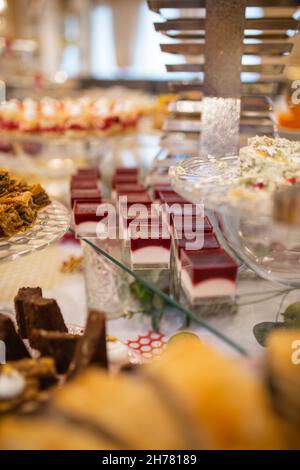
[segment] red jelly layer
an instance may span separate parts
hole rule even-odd
[[[138,175],[134,174],[119,174],[121,175],[116,175],[112,178],[112,182],[111,184],[113,189],[115,189],[116,185],[119,184],[138,184]]]
[[[77,172],[75,176],[78,177],[85,176],[91,177],[100,178],[101,174],[100,175],[100,170],[96,167],[89,167],[85,168],[78,168]]]
[[[193,215],[184,215],[184,217],[175,214],[171,214],[170,220],[170,224],[179,235],[182,233],[183,236],[185,231],[191,231],[202,230],[202,226],[205,233],[213,233],[213,227],[208,217],[206,215],[202,221],[202,217]]]
[[[100,203],[101,201],[101,194],[99,190],[93,189],[75,189],[71,190],[71,206],[73,207],[75,201],[88,202],[96,202]]]
[[[131,251],[136,251],[143,248],[150,247],[161,247],[170,250],[171,240],[170,238],[164,238],[160,237],[162,238],[149,238],[147,239],[143,238],[131,239],[130,242]]]
[[[159,199],[159,194],[162,193],[174,194],[175,196],[176,192],[171,188],[173,187],[169,184],[167,183],[165,184],[154,184],[152,187],[152,189],[153,195],[155,199]]]
[[[118,195],[124,195],[132,193],[145,193],[146,191],[145,186],[141,184],[137,183],[138,184],[116,184],[115,189]]]
[[[236,281],[238,265],[225,251],[221,249],[211,250],[188,251],[182,250],[181,254],[182,268],[187,270],[194,285],[206,280],[220,278],[229,280],[233,282]]]
[[[119,198],[120,205],[122,209],[122,213],[124,213],[124,209],[125,209],[127,204],[128,208],[135,204],[139,204],[143,205],[147,208],[149,208],[152,204],[152,202],[148,194],[149,193],[144,192],[142,193],[130,193],[126,195],[120,195],[121,200]],[[125,199],[126,197],[126,201],[125,203]]]
[[[98,189],[98,180],[94,178],[82,178],[72,177],[71,182],[71,189]]]
[[[220,249],[221,247],[219,242],[215,234],[211,233],[205,233],[203,237],[203,247],[199,250],[195,250],[196,253],[197,252],[203,250]],[[186,238],[186,237],[176,240],[177,253],[181,259],[182,254],[182,250],[189,252],[194,251],[194,250],[191,250],[187,249],[187,244],[192,243],[195,239],[195,233],[191,231],[191,238]]]
[[[170,205],[177,203],[178,204],[191,204],[191,203],[183,198],[175,192],[174,191],[170,192],[164,191],[162,191],[158,193],[158,196],[162,203],[164,203]]]
[[[137,168],[117,167],[115,171],[115,175],[138,175],[139,173],[139,169]]]
[[[147,212],[147,216],[143,213],[145,212],[144,210],[141,214],[140,211],[134,211],[134,214],[130,213],[130,215],[129,215],[125,213],[122,214],[122,219],[124,227],[128,228],[128,227],[130,223],[138,218],[140,223],[150,223],[151,220],[154,224],[160,223],[160,217],[157,211],[155,211],[152,207],[146,206]]]
[[[93,221],[97,222],[102,220],[107,214],[107,210],[106,212],[102,211],[104,215],[97,215],[97,211],[100,205],[102,204],[95,203],[91,203],[81,202],[77,200],[76,199],[74,206],[74,218],[76,225],[80,224],[80,223]]]

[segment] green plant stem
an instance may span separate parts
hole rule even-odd
[[[236,304],[240,307],[241,306],[253,305],[254,304],[262,303],[280,296],[284,294],[285,292],[284,290],[283,292],[279,292],[270,296],[260,299],[251,301],[251,302],[238,303]]]
[[[297,288],[291,288],[287,289],[282,289],[284,290],[274,289],[261,292],[253,292],[241,294],[237,294],[236,298],[242,298],[247,297],[264,295],[282,293],[282,294],[291,292],[295,290],[297,290]]]
[[[147,281],[132,271],[126,266],[110,255],[98,246],[93,244],[89,239],[83,238],[79,238],[82,240],[119,267],[142,284],[154,292],[159,296],[164,299],[165,302],[181,312],[187,317],[200,325],[205,329],[210,332],[244,356],[248,356],[247,351],[241,346],[199,318],[192,312],[186,309],[172,299],[166,294],[159,289],[153,284]]]

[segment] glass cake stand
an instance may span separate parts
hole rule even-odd
[[[197,157],[185,160],[176,166],[170,168],[170,173],[173,186],[176,191],[186,199],[194,203],[203,203],[206,208],[216,212],[219,228],[228,244],[243,262],[251,268],[257,274],[265,279],[291,287],[300,288],[300,234],[299,227],[294,228],[277,222],[273,219],[273,195],[267,194],[257,200],[253,200],[231,197],[229,191],[235,188],[238,184],[238,178],[239,162],[237,156],[226,156],[219,159]]]
[[[69,228],[70,224],[70,212],[64,205],[57,201],[52,201],[50,205],[39,211],[35,223],[27,230],[8,238],[0,238],[0,263],[14,260],[21,256],[24,256],[33,252],[33,251],[40,250],[57,241],[64,235]]]

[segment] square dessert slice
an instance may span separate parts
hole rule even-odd
[[[130,253],[132,269],[139,268],[147,269],[156,268],[169,268],[170,262],[171,239],[169,233],[165,233],[161,224],[151,227],[151,232],[147,238],[132,238],[130,235]]]
[[[145,193],[146,189],[144,185],[139,183],[117,183],[114,188],[111,192],[111,196],[113,200],[117,200],[118,196],[123,195],[139,193]]]
[[[161,219],[160,215],[155,205],[151,205],[149,208],[148,204],[141,213],[138,209],[136,212],[134,206],[126,212],[124,209],[119,215],[120,238],[124,240],[129,240],[129,229],[131,225],[133,229],[134,228],[143,224],[147,224],[152,222],[156,225],[160,223]]]
[[[213,233],[213,228],[212,224],[207,216],[201,216],[186,214],[170,214],[170,228],[173,234],[173,238],[179,238],[184,237],[185,232],[196,231],[203,229],[204,233]]]
[[[137,174],[117,174],[112,177],[111,185],[112,189],[115,189],[116,185],[119,184],[137,184],[139,181],[139,175]]]
[[[19,289],[17,294],[14,299],[15,310],[16,314],[16,319],[19,333],[22,338],[27,338],[27,327],[24,310],[24,304],[26,300],[29,300],[35,296],[42,297],[42,289],[39,287],[32,288],[30,287],[24,287]]]
[[[224,250],[219,249],[217,250],[201,250],[197,252],[191,251],[181,250],[181,284],[182,288],[189,300],[193,303],[200,299],[227,297],[233,298],[235,295],[238,264]]]
[[[139,174],[139,170],[138,168],[122,167],[117,167],[115,171],[115,175],[137,175]]]
[[[76,175],[76,176],[91,177],[96,177],[94,178],[99,179],[101,178],[101,174],[99,169],[96,167],[88,167],[84,168],[78,168]]]
[[[98,181],[96,178],[86,177],[81,177],[73,176],[71,179],[71,189],[98,189],[99,185]]]
[[[144,185],[140,183],[117,183],[115,187],[115,191],[117,195],[122,194],[141,193],[145,193],[146,191],[146,189]]]
[[[151,192],[155,201],[160,201],[160,199],[159,194],[162,193],[162,194],[166,193],[175,195],[176,193],[173,189],[170,183],[163,183],[159,184],[156,184],[152,185],[151,190]]]
[[[100,203],[101,201],[101,193],[99,189],[72,189],[71,192],[71,207],[73,208],[75,201],[86,202],[91,202]]]
[[[102,211],[100,205],[102,204],[76,201],[75,202],[73,210],[75,226],[77,235],[81,236],[90,237],[95,237],[97,234],[97,230],[101,231],[101,226],[98,226],[104,218],[106,220],[107,215],[107,211],[105,211],[105,205],[103,205],[103,209]],[[99,209],[101,214],[102,215],[97,215],[97,210],[99,214]],[[105,224],[103,228],[105,229]]]
[[[194,249],[192,245],[197,238],[197,234],[193,231],[188,234],[186,233],[184,237],[179,239],[174,238],[174,246],[176,251],[175,254],[179,262],[181,261],[182,252],[186,251],[187,252],[197,252],[203,250],[216,250],[222,248],[215,234],[213,233],[203,233],[199,234],[199,240],[203,241],[203,247]]]
[[[69,370],[69,375],[72,376],[76,374],[81,370],[90,364],[94,364],[107,369],[108,364],[107,361],[106,338],[106,323],[105,316],[102,312],[95,310],[90,310],[88,314],[87,321],[85,327],[84,333],[80,338],[76,346]]]
[[[57,303],[54,299],[48,299],[36,296],[26,299],[24,303],[24,315],[26,323],[27,336],[30,338],[33,329],[41,329],[64,332],[68,331],[59,307]]]
[[[5,360],[10,361],[17,360],[30,357],[29,353],[26,348],[21,338],[17,333],[13,321],[6,315],[0,312],[0,339],[5,345]]]
[[[174,236],[172,239],[171,264],[170,268],[171,270],[171,287],[173,291],[174,298],[177,300],[179,299],[180,288],[181,266],[181,257],[184,250],[190,251],[209,250],[213,249],[214,250],[221,248],[218,240],[215,234],[211,233],[205,233],[201,232],[197,234],[193,229],[190,233],[186,233],[181,237],[175,238]],[[199,243],[203,243],[202,248],[196,248],[195,242]]]
[[[67,372],[75,351],[76,346],[81,336],[64,332],[43,330],[44,329],[32,329],[30,337],[30,343],[31,347],[39,351],[42,356],[46,356],[53,357],[58,373],[63,374]]]
[[[171,214],[182,215],[182,214],[187,215],[194,216],[192,215],[197,215],[203,211],[203,204],[198,205],[194,204],[186,200],[176,193],[175,194],[171,193],[164,192],[160,192],[159,195],[161,205],[161,209],[163,213],[165,213],[170,219]]]

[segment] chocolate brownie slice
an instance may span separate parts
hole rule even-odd
[[[73,359],[70,365],[69,373],[70,377],[74,375],[83,368],[92,363],[96,364],[101,367],[107,368],[106,333],[105,316],[102,312],[95,310],[90,310],[88,316],[84,333],[80,338],[77,344]]]
[[[19,333],[23,339],[28,337],[26,319],[25,320],[24,305],[25,301],[30,299],[36,296],[42,297],[42,289],[39,287],[31,288],[33,287],[24,287],[19,289],[18,294],[14,297],[14,302],[16,314],[16,317]]]
[[[4,342],[5,346],[5,357],[6,361],[10,361],[17,360],[30,357],[29,353],[24,344],[22,340],[17,333],[13,321],[6,315],[0,312],[0,340]]]
[[[54,359],[57,371],[61,374],[65,373],[68,369],[71,361],[73,357],[76,346],[80,338],[80,335],[76,335],[54,331],[49,331],[41,329],[33,329],[30,336],[30,344],[33,348],[39,350],[42,356],[49,356]]]
[[[30,337],[33,329],[41,329],[53,331],[64,332],[68,331],[59,307],[57,303],[54,299],[47,299],[39,296],[35,296],[30,299],[26,299],[24,303],[24,315],[26,323],[28,339]]]

